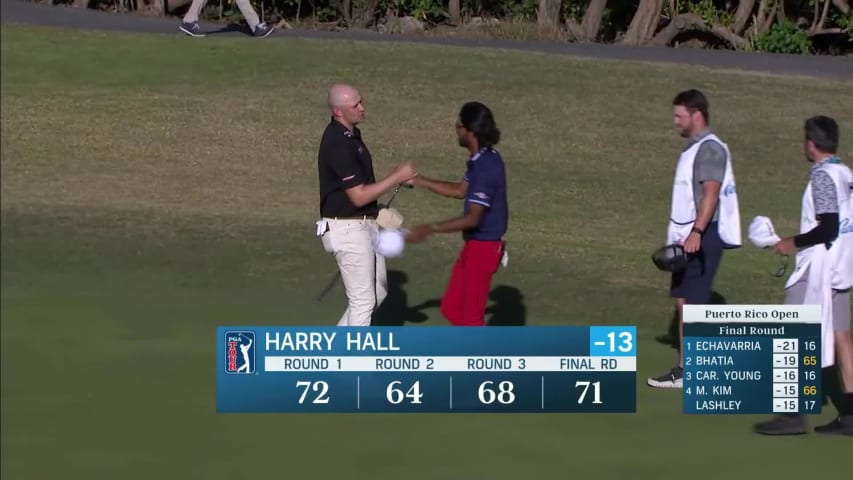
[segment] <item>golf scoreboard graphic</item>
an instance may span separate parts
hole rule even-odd
[[[283,327],[225,326],[217,328],[217,411],[221,413],[389,413],[402,412],[520,413],[525,412],[636,413],[636,328],[632,326],[499,327]]]
[[[221,413],[562,413],[637,413],[637,336],[636,326],[448,327],[290,327],[222,326],[217,328],[217,411]],[[683,372],[683,413],[688,414],[756,414],[789,413],[820,414],[822,403],[821,378],[821,311],[819,305],[688,305],[684,307]]]
[[[684,331],[683,412],[689,414],[752,414],[785,413],[820,414],[822,402],[821,381],[821,310],[819,305],[686,305],[683,312]]]

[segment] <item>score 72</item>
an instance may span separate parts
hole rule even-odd
[[[310,402],[316,404],[325,404],[329,403],[329,398],[327,395],[329,387],[326,381],[316,381],[312,382],[308,381],[296,381],[296,388],[304,388],[299,398],[298,403],[303,405],[309,390],[320,393]]]

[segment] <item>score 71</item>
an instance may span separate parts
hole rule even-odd
[[[612,327],[592,326],[589,329],[589,356],[636,356],[636,347],[635,343],[636,335],[636,326],[616,326]]]
[[[590,385],[592,385],[593,389],[593,404],[602,404],[601,398],[600,385],[599,381],[592,382],[588,381],[579,381],[581,380],[575,382],[575,388],[582,387],[583,389],[580,394],[578,400],[577,404],[582,404],[588,392]]]

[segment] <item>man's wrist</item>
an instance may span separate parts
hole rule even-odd
[[[703,236],[705,232],[705,230],[697,226],[693,226],[691,230],[691,232],[699,234],[701,236]]]
[[[802,234],[792,237],[788,238],[796,248],[800,248],[805,247],[807,243],[806,239]]]
[[[409,181],[411,184],[423,187],[429,187],[434,180],[421,174],[417,174],[416,176],[412,177]]]

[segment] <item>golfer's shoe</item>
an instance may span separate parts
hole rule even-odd
[[[774,417],[770,420],[763,422],[754,425],[753,430],[757,433],[767,435],[798,435],[807,433],[807,427],[805,417],[799,414],[782,414]]]
[[[268,36],[274,31],[274,27],[269,26],[265,23],[260,23],[254,28],[253,33],[254,37],[263,38]]]
[[[833,434],[849,436],[853,436],[853,416],[840,416],[827,424],[815,427],[815,432],[825,434]]]
[[[683,367],[676,366],[667,373],[661,376],[649,378],[647,382],[649,386],[656,388],[683,388]]]
[[[179,27],[180,30],[186,34],[193,37],[205,37],[205,34],[202,32],[198,22],[183,22]]]

